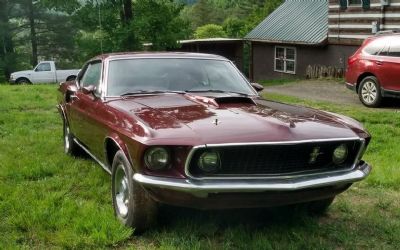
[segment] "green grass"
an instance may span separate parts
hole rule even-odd
[[[295,83],[299,82],[308,81],[304,79],[292,78],[279,78],[277,79],[263,80],[259,81],[259,83],[266,87],[282,85],[287,84]],[[320,79],[313,79],[310,81],[318,81],[322,80],[327,81],[334,82],[342,84],[344,83],[344,79],[342,78],[322,78]]]
[[[262,80],[258,82],[264,86],[274,86],[286,84],[296,82],[301,80],[294,78],[280,78],[282,79],[278,79]]]
[[[348,191],[338,197],[327,215],[319,218],[307,216],[303,211],[294,211],[288,208],[205,212],[179,208],[162,208],[160,216],[160,225],[139,237],[131,236],[132,230],[123,227],[113,216],[110,191],[110,177],[91,159],[77,159],[64,155],[61,136],[62,125],[55,107],[56,85],[14,86],[0,85],[0,249],[31,248],[45,249],[50,248],[80,249],[84,248],[153,249],[368,249],[396,249],[400,244],[400,188],[399,155],[400,114],[392,110],[374,110],[307,101],[269,94],[268,98],[317,107],[346,114],[363,121],[374,137],[365,158],[375,166],[372,174],[366,181],[356,184]]]

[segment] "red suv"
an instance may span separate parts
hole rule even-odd
[[[348,64],[345,77],[347,87],[357,92],[361,101],[365,106],[372,107],[378,107],[384,97],[400,97],[400,34],[396,33],[384,33],[366,39],[362,45],[348,60]]]

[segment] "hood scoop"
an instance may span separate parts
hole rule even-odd
[[[248,97],[242,96],[231,96],[227,97],[218,97],[214,99],[217,104],[232,104],[241,103],[256,104],[253,99]]]
[[[243,96],[232,96],[216,97],[212,97],[198,96],[189,94],[185,94],[186,98],[200,104],[207,105],[214,105],[212,106],[218,107],[222,104],[237,104],[241,103],[242,104],[244,103],[256,105],[255,101],[251,98]]]

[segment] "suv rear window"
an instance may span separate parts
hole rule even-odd
[[[362,51],[370,55],[379,55],[387,43],[387,39],[377,39],[375,40],[374,40],[368,44],[366,46]]]

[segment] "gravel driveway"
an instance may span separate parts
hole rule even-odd
[[[361,102],[360,102],[356,93],[346,88],[344,84],[335,81],[325,80],[301,80],[296,82],[273,86],[266,87],[264,90],[266,92],[286,95],[293,96],[305,99],[310,99],[317,100],[326,101],[334,103],[347,104],[362,106]]]

